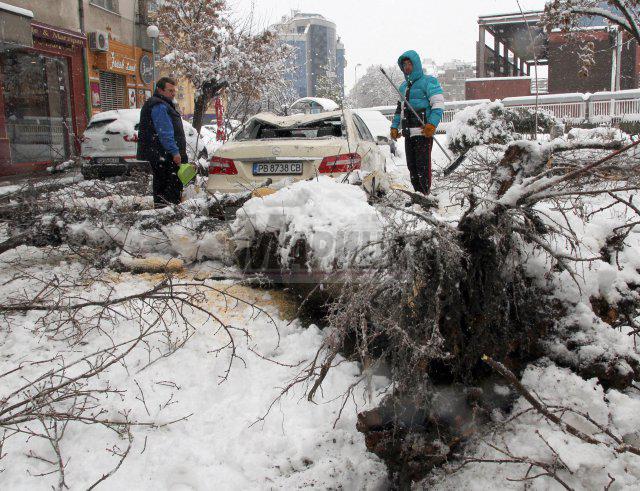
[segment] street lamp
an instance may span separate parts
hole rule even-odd
[[[152,41],[152,66],[153,78],[152,91],[156,90],[155,89],[156,77],[156,70],[155,66],[156,56],[156,41],[160,33],[159,28],[155,25],[149,25],[146,31],[147,35]]]
[[[359,63],[355,65],[354,70],[354,89],[355,89],[357,82],[357,69],[363,65]],[[358,105],[358,93],[356,89],[355,94],[355,98],[356,98],[355,102],[356,108]]]

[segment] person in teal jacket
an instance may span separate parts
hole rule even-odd
[[[405,152],[412,185],[415,191],[424,194],[429,194],[432,180],[431,163],[431,154],[433,143],[433,138],[444,113],[444,101],[443,91],[438,81],[435,77],[424,74],[421,61],[417,52],[410,50],[401,55],[398,59],[398,64],[405,77],[405,82],[400,86],[399,91],[404,94],[409,103],[419,115],[419,120],[414,114],[403,102],[399,102],[393,120],[391,130],[391,138],[397,140],[401,133],[405,140]]]

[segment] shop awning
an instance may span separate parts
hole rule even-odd
[[[31,24],[33,17],[33,13],[29,10],[11,5],[0,1],[0,48],[5,49],[13,47],[33,47],[33,42]]]

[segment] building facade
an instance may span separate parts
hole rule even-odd
[[[85,32],[87,36],[87,73],[89,82],[90,104],[91,114],[114,109],[139,108],[152,93],[152,55],[150,41],[146,35],[149,2],[137,0],[84,0],[86,4],[85,17]]]
[[[344,95],[344,72],[346,65],[345,49],[337,34],[336,25],[319,14],[303,13],[294,11],[290,17],[284,17],[280,23],[274,26],[278,33],[281,41],[292,46],[295,50],[292,69],[289,76],[299,97],[310,97],[317,96],[318,81],[324,78],[335,78]]]
[[[90,117],[98,112],[111,109],[139,107],[151,92],[151,56],[149,41],[146,36],[147,0],[9,0],[0,4],[0,176],[36,171],[78,155],[80,148],[80,139]]]
[[[30,9],[27,1],[0,7],[0,21],[4,27],[12,26],[15,32],[2,31],[0,66],[0,175],[30,172],[48,166],[53,161],[65,160],[76,154],[79,148],[78,138],[87,123],[86,102],[86,91],[83,60],[86,43],[85,36],[77,30],[77,10],[67,10],[70,5],[44,5],[52,2],[40,2],[39,9]]]
[[[529,95],[534,92],[555,94],[581,92],[614,91],[637,88],[640,82],[640,51],[635,40],[615,27],[602,17],[583,17],[579,22],[579,27],[568,33],[559,31],[545,32],[539,25],[543,11],[534,11],[484,16],[479,18],[479,39],[477,45],[477,79],[469,81],[467,94],[482,94],[484,98],[501,99],[517,92],[524,92],[516,95]],[[581,60],[590,46],[593,64],[586,68]],[[616,10],[606,2],[599,2],[598,7],[606,10]],[[526,90],[526,77],[531,79],[531,88]],[[535,77],[535,63],[541,76]]]
[[[438,74],[438,78],[444,91],[445,99],[449,101],[456,101],[465,100],[465,84],[466,80],[474,77],[476,68],[474,63],[454,60],[439,67]]]

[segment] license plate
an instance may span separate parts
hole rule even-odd
[[[102,158],[97,158],[95,159],[96,163],[101,164],[115,164],[120,163],[120,158],[118,157],[100,157]]]
[[[300,175],[303,171],[303,163],[294,163],[280,162],[278,163],[253,163],[253,175]]]

